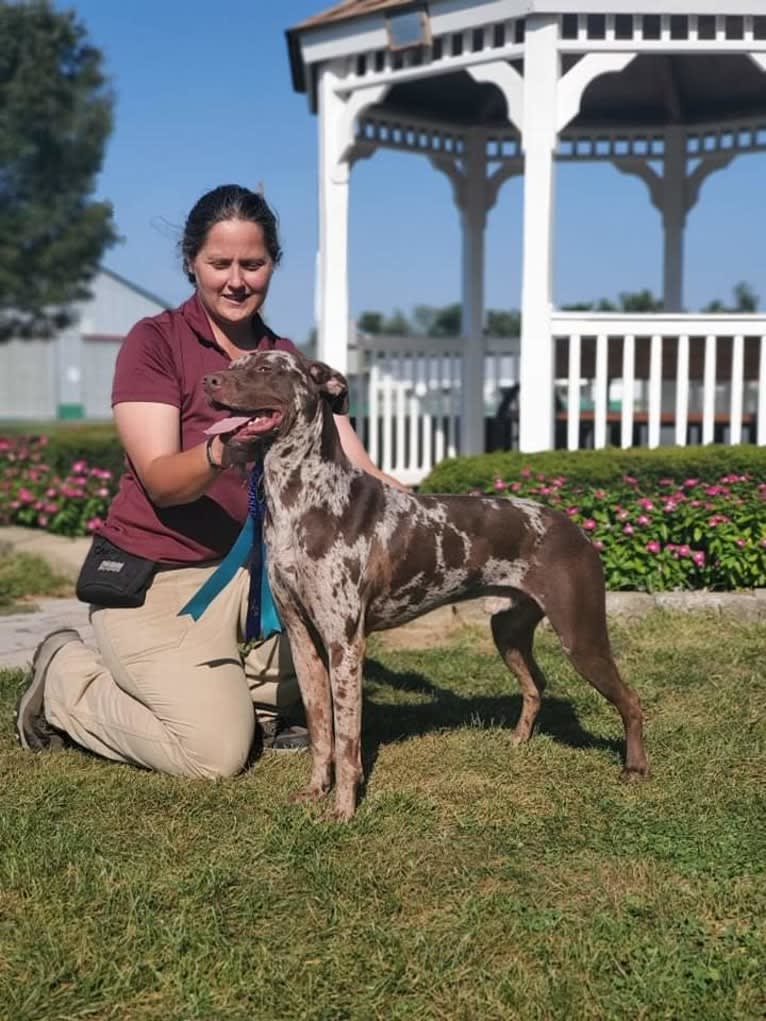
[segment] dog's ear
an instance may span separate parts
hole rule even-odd
[[[348,383],[345,377],[322,362],[311,361],[308,368],[309,375],[317,385],[321,394],[328,402],[334,414],[343,415],[348,414],[349,408]]]

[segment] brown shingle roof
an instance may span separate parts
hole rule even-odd
[[[410,4],[413,0],[342,0],[325,10],[312,16],[295,26],[291,31],[317,27],[322,25],[346,20],[363,15]]]

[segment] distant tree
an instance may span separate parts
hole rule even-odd
[[[655,297],[649,289],[644,289],[634,292],[621,292],[619,296],[619,306],[621,311],[635,313],[649,313],[661,311],[663,307],[663,303],[661,299]]]
[[[460,335],[462,326],[462,305],[459,303],[453,303],[437,309],[434,318],[429,334],[434,337],[454,337]]]
[[[391,317],[384,319],[382,332],[387,335],[392,336],[409,336],[412,332],[412,328],[410,322],[401,310],[396,309]]]
[[[740,313],[749,314],[754,313],[758,310],[759,302],[759,298],[749,284],[743,281],[736,284],[733,290],[735,299],[735,310]]]
[[[734,302],[730,306],[718,298],[713,300],[703,307],[702,311],[711,314],[728,313],[751,314],[757,311],[759,306],[759,297],[754,291],[751,285],[742,280],[733,287]]]
[[[432,333],[433,326],[438,310],[433,306],[420,304],[414,307],[412,316],[413,326],[417,333],[430,336]]]
[[[0,338],[48,334],[68,320],[67,305],[88,295],[87,284],[96,271],[105,248],[117,241],[110,204],[89,200],[102,162],[105,143],[111,129],[113,100],[104,75],[101,53],[87,42],[85,32],[72,11],[56,11],[49,0],[33,0],[23,3],[0,0]]]
[[[373,335],[377,335],[383,332],[384,318],[382,313],[375,311],[364,311],[359,317],[357,321],[357,327],[361,332]]]
[[[492,337],[519,337],[521,332],[521,316],[518,309],[506,310],[488,309],[486,316],[486,323],[485,332]]]

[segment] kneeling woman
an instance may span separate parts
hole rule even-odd
[[[290,750],[308,746],[306,729],[286,722],[300,698],[287,643],[280,635],[258,643],[244,662],[239,654],[249,593],[249,572],[241,566],[197,621],[179,613],[233,546],[248,513],[247,490],[238,471],[228,469],[227,454],[219,436],[205,436],[221,414],[210,407],[202,391],[202,378],[251,350],[295,348],[265,325],[260,313],[281,254],[275,217],[261,195],[231,184],[206,193],[189,213],[181,243],[183,265],[195,293],[178,308],[138,322],[127,336],[117,359],[112,395],[115,422],[127,456],[126,469],[106,521],[93,541],[102,557],[135,572],[127,585],[134,593],[92,605],[90,615],[99,651],[92,651],[71,628],[49,634],[36,651],[31,678],[17,706],[16,728],[22,747],[39,751],[73,743],[106,758],[176,775],[215,777],[237,774],[249,760],[256,738],[267,748]],[[344,451],[357,466],[396,485],[372,464],[346,416],[335,416]]]

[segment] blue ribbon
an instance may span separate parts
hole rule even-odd
[[[263,518],[265,504],[262,493],[263,466],[258,461],[254,466],[250,476],[248,494],[248,516],[234,545],[219,566],[181,610],[178,615],[190,614],[196,622],[214,599],[233,578],[239,568],[248,563],[250,576],[245,635],[246,641],[265,638],[284,630],[270,589],[266,567],[266,550],[262,535]]]

